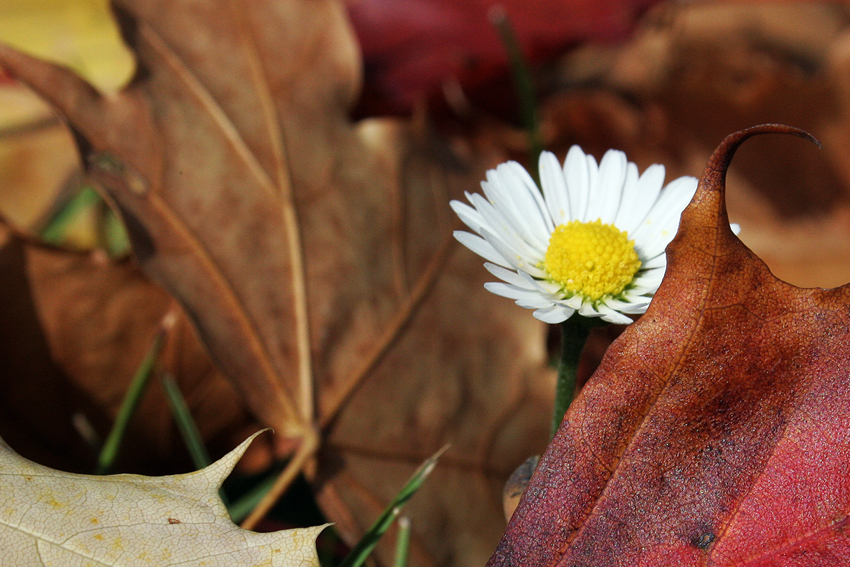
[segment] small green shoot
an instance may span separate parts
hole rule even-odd
[[[507,52],[511,68],[512,76],[517,97],[519,101],[523,125],[527,132],[529,145],[529,169],[539,186],[539,182],[536,165],[543,148],[543,144],[539,126],[539,119],[535,91],[528,64],[504,9],[498,5],[490,10],[490,19],[500,36]]]
[[[49,243],[58,245],[64,242],[68,229],[77,217],[86,211],[98,205],[102,200],[99,194],[90,186],[84,186],[69,199],[50,219],[41,231],[41,237]]]
[[[256,507],[261,502],[263,498],[271,489],[277,479],[277,473],[268,475],[255,485],[245,494],[232,503],[228,505],[228,511],[234,523],[241,523]]]
[[[339,567],[361,567],[381,538],[386,532],[400,512],[403,505],[417,492],[436,465],[437,461],[448,446],[445,446],[435,454],[420,465],[408,481],[366,533],[354,547]]]
[[[174,316],[170,312],[164,319],[150,347],[143,360],[137,369],[129,388],[124,398],[113,426],[99,455],[95,474],[107,474],[111,469],[116,458],[130,419],[136,410],[149,382],[156,361],[162,349],[167,332],[173,324]]]
[[[174,378],[171,374],[164,372],[159,376],[177,426],[190,454],[194,465],[198,470],[211,464],[211,460],[194,420]]]
[[[68,232],[78,217],[89,211],[94,211],[95,215],[94,223],[98,241],[106,250],[111,257],[121,257],[127,255],[130,251],[129,236],[120,218],[107,204],[94,188],[88,185],[81,187],[69,200],[60,206],[41,231],[41,237],[50,244],[60,245],[64,244],[68,236]]]
[[[101,205],[103,210],[102,213],[100,230],[102,235],[101,238],[110,256],[115,258],[122,257],[130,253],[131,247],[127,231],[122,221],[114,211],[103,202]]]

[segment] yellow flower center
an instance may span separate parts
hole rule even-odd
[[[617,296],[631,283],[641,264],[634,246],[634,241],[629,239],[626,233],[609,224],[602,224],[600,219],[594,222],[581,222],[575,220],[556,227],[551,236],[548,248],[545,255],[544,267],[551,280],[561,285],[566,291],[581,295],[595,302],[605,296]]]

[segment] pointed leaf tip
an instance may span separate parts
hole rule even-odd
[[[214,484],[219,488],[232,471],[238,462],[256,437],[265,432],[271,430],[271,428],[264,428],[254,433],[225,455],[202,470],[205,476]]]
[[[706,190],[723,192],[725,188],[725,176],[732,159],[735,153],[742,143],[753,136],[772,133],[794,135],[809,140],[820,148],[822,148],[821,142],[808,132],[798,128],[782,124],[761,124],[735,132],[727,136],[715,150],[707,163],[703,176],[700,182],[698,192]]]
[[[733,237],[726,209],[725,196],[725,183],[727,170],[735,153],[743,142],[756,135],[773,133],[794,135],[808,140],[821,147],[821,143],[811,134],[801,129],[781,124],[762,124],[735,132],[726,137],[714,151],[708,161],[691,203],[683,212],[679,231],[680,235],[690,227],[700,226],[712,230],[718,229],[729,237]],[[668,262],[670,257],[668,248]]]

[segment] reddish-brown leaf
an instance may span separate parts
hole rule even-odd
[[[845,467],[850,457],[850,315],[850,286],[829,290],[796,288],[779,280],[729,230],[724,200],[726,168],[736,148],[747,136],[767,132],[801,133],[788,127],[768,126],[745,130],[727,138],[711,158],[692,203],[683,214],[679,234],[668,249],[668,273],[647,313],[611,346],[600,367],[575,402],[536,471],[490,565],[631,566],[805,567],[846,565],[850,559],[850,478]]]
[[[622,39],[634,26],[640,14],[658,0],[618,0],[603,2],[589,2],[585,0],[540,0],[533,2],[510,0],[495,3],[489,0],[403,0],[399,2],[387,2],[383,0],[346,0],[347,5],[363,54],[365,66],[365,95],[360,104],[361,110],[368,113],[410,112],[415,103],[441,94],[446,83],[459,83],[474,103],[514,115],[517,109],[508,75],[508,56],[489,15],[496,4],[504,10],[528,59],[534,64],[553,59],[570,47],[588,41],[608,41]]]

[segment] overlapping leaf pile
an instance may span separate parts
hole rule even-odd
[[[528,314],[480,291],[485,272],[471,256],[452,247],[449,199],[477,185],[483,169],[503,157],[468,146],[463,160],[433,139],[426,126],[376,119],[354,125],[346,115],[359,90],[359,55],[341,3],[329,1],[208,3],[123,0],[116,3],[125,36],[139,60],[139,73],[127,90],[104,98],[70,73],[0,47],[0,65],[35,87],[70,121],[89,167],[125,218],[142,271],[167,291],[153,285],[132,264],[45,247],[4,226],[1,253],[4,301],[4,358],[21,381],[4,380],[0,426],[41,445],[43,459],[86,450],[66,424],[78,412],[105,426],[135,363],[165,313],[179,307],[186,316],[162,364],[191,387],[207,438],[246,423],[234,387],[255,416],[281,433],[278,456],[300,448],[324,511],[352,541],[369,524],[418,462],[448,441],[453,447],[410,508],[414,521],[413,565],[480,565],[489,556],[501,533],[500,480],[545,441],[551,383],[544,375],[543,329]],[[847,562],[847,411],[847,290],[798,290],[778,280],[726,230],[722,183],[704,184],[671,251],[670,276],[648,314],[618,342],[568,418],[492,563],[496,564],[831,566]],[[605,95],[590,105],[577,97],[549,105],[549,126],[570,113],[593,132],[562,124],[558,136],[625,148],[655,148],[686,161],[700,152],[671,135],[653,147],[634,132],[659,132],[651,101],[638,117]],[[140,420],[162,434],[170,428],[169,416],[143,404]],[[199,348],[188,319],[230,384],[225,383]],[[693,99],[674,90],[665,112],[676,118],[676,105]],[[716,141],[701,121],[694,137]],[[627,124],[609,122],[598,104]],[[634,99],[652,99],[653,85]]]
[[[477,182],[485,166],[501,155],[458,158],[431,138],[426,127],[385,119],[352,124],[345,114],[359,91],[360,59],[342,4],[333,1],[217,3],[147,1],[115,2],[124,36],[138,58],[139,73],[123,92],[103,97],[72,73],[0,47],[0,64],[49,99],[75,130],[90,171],[99,180],[125,220],[140,268],[175,298],[194,325],[212,357],[259,421],[276,428],[279,454],[319,460],[310,479],[327,514],[352,541],[369,525],[418,463],[449,441],[453,446],[410,509],[414,520],[413,562],[418,565],[482,563],[502,532],[500,481],[532,451],[542,449],[551,379],[545,366],[544,327],[479,290],[487,273],[454,245],[449,200]],[[88,273],[93,290],[100,279],[137,285],[136,293],[106,285],[102,293],[125,293],[150,334],[168,306],[168,298],[133,272],[79,258],[70,262]],[[17,293],[30,296],[30,286],[47,289],[34,265],[65,262],[36,246],[12,238]],[[24,304],[50,329],[63,314],[27,297]],[[103,393],[81,372],[71,384],[97,399]],[[102,339],[107,342],[133,329],[133,317],[125,317]],[[66,349],[65,334],[54,334],[50,350]],[[205,396],[200,405],[210,411],[217,400]],[[80,317],[82,329],[96,321]]]

